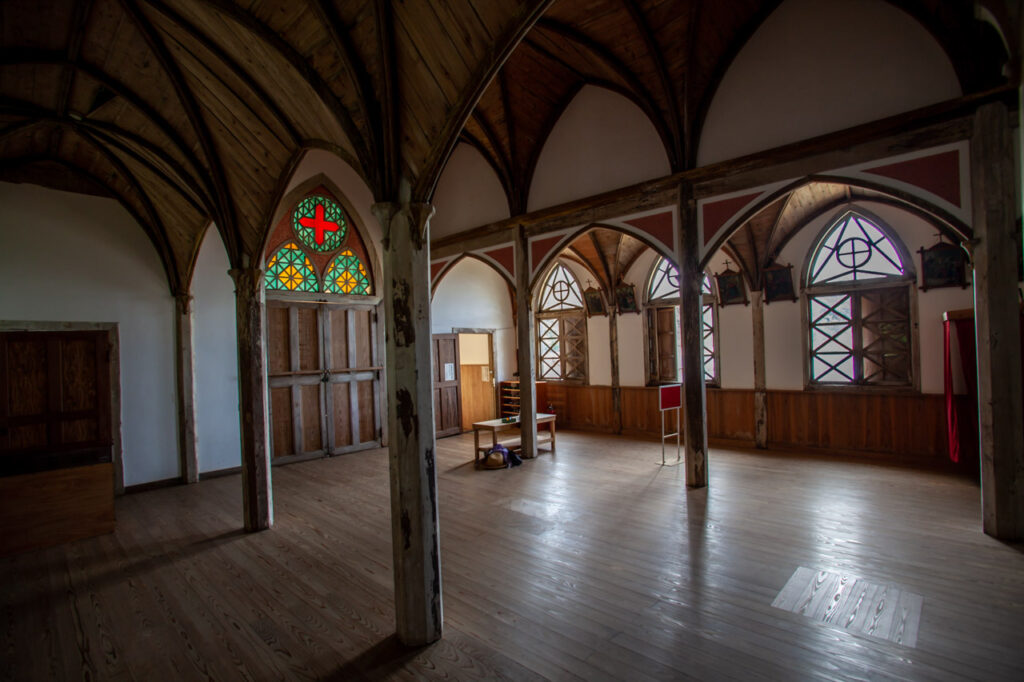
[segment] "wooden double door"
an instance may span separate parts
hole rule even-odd
[[[110,350],[107,331],[29,331],[0,333],[0,475],[6,475],[112,461]]]
[[[279,463],[346,453],[381,446],[381,355],[379,351],[376,306],[284,301],[267,299],[267,336],[272,462]]]

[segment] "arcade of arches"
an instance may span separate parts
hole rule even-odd
[[[3,4],[0,155],[0,497],[41,490],[37,499],[0,515],[8,554],[114,532],[127,494],[237,475],[242,508],[236,524],[253,533],[274,526],[275,464],[296,472],[326,458],[387,458],[395,631],[402,644],[424,645],[443,637],[441,507],[446,500],[439,452],[466,445],[471,423],[517,413],[523,425],[515,442],[527,461],[549,452],[538,445],[537,413],[553,413],[561,435],[611,434],[640,448],[663,435],[659,388],[680,384],[682,455],[677,496],[715,494],[715,447],[739,448],[752,457],[781,453],[945,471],[979,483],[977,533],[1010,542],[1024,539],[1024,407],[1021,378],[1020,80],[1024,17],[1013,2],[757,2],[572,0],[385,2],[96,2],[60,0],[46,10],[20,0]],[[362,499],[356,483],[341,494]]]

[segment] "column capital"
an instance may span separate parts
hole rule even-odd
[[[191,307],[194,297],[187,292],[179,292],[174,294],[178,315],[188,315],[191,311]]]
[[[257,293],[262,285],[264,271],[259,268],[232,268],[228,272],[235,284],[236,294],[243,292],[250,293]]]
[[[435,207],[431,203],[419,202],[379,202],[372,205],[371,209],[381,226],[383,234],[383,244],[385,249],[389,248],[390,241],[393,233],[400,239],[404,234],[408,234],[417,248],[421,248],[426,241],[428,223],[435,211]],[[404,216],[401,227],[396,220],[398,216]]]

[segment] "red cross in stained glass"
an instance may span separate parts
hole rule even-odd
[[[325,210],[323,204],[318,203],[315,208],[315,215],[313,218],[305,217],[299,219],[299,223],[303,226],[315,230],[315,240],[318,245],[324,244],[324,232],[334,232],[339,230],[339,226],[336,222],[332,222],[325,219]]]

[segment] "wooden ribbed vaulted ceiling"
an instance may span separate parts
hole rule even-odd
[[[186,292],[198,246],[208,224],[216,223],[235,267],[255,262],[285,182],[306,148],[323,147],[346,159],[364,178],[378,200],[430,200],[440,172],[459,136],[482,151],[503,182],[514,215],[522,211],[538,153],[559,114],[583,84],[593,83],[621,92],[639,105],[658,129],[674,171],[692,166],[698,130],[719,79],[743,43],[778,4],[778,0],[401,0],[5,0],[0,8],[0,179],[114,197],[137,219],[160,253],[173,291]],[[918,18],[948,52],[967,93],[988,85],[981,74],[992,72],[977,56],[981,39],[969,0],[895,2]]]

